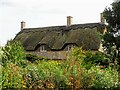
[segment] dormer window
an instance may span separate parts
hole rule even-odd
[[[47,50],[46,49],[46,45],[41,45],[40,48],[40,52],[46,52]]]
[[[69,44],[71,45],[67,45],[67,50],[69,51],[73,48],[75,48],[75,45],[73,44]]]

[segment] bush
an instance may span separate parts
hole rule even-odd
[[[72,48],[72,56],[70,56],[71,59],[71,57],[78,61],[80,60],[81,61],[82,59],[83,61],[86,56],[86,52],[83,50],[81,49],[83,48]]]
[[[99,52],[95,51],[97,52],[93,51],[88,50],[90,51],[85,51],[81,49],[83,48],[74,48],[72,52],[72,56],[75,60],[79,61],[80,59],[82,61],[82,65],[87,69],[89,69],[93,66],[96,65],[100,64],[98,65],[108,66],[109,64],[109,60],[103,53]]]
[[[0,90],[2,89],[2,65],[0,63]]]
[[[2,65],[2,58],[3,54],[2,47],[0,45],[0,65]]]
[[[83,80],[82,85],[83,83],[83,88],[87,88],[91,87],[92,89],[92,87],[95,88],[114,88],[119,87],[119,76],[117,70],[117,68],[110,67],[109,64],[109,59],[107,58],[106,57],[103,53],[99,52],[85,51],[82,50],[82,48],[75,48],[74,50],[73,48],[72,57],[76,58],[75,59],[75,61],[80,61],[83,68],[85,67],[84,72],[82,72],[82,76]],[[107,66],[106,68],[103,66]],[[103,71],[105,72],[102,72]],[[110,80],[112,81],[109,81]]]
[[[114,88],[119,87],[119,78],[118,73],[116,69],[112,69],[111,67],[102,69],[98,66],[93,66],[88,70],[82,67],[81,66],[81,61],[80,63],[77,61],[73,60],[69,61],[67,60],[65,61],[58,62],[56,61],[38,61],[38,63],[29,63],[27,67],[25,68],[24,69],[12,63],[8,63],[4,68],[3,66],[3,79],[2,81],[3,89],[6,88],[18,88],[43,89],[74,89],[86,89],[91,88],[97,89]]]
[[[34,61],[38,60],[36,61],[41,60],[45,59],[41,57],[33,54],[26,54],[26,59],[31,62],[36,62]]]
[[[88,70],[88,74],[89,73],[94,76],[92,84],[92,87],[98,89],[111,89],[119,87],[120,82],[119,81],[119,77],[118,73],[116,69],[113,69],[110,67],[103,69],[102,70],[100,66],[92,66],[94,67],[90,67],[92,68]]]
[[[21,42],[14,41],[10,40],[12,41],[8,41],[6,45],[4,45],[6,46],[2,48],[3,53],[2,60],[2,64],[4,65],[9,62],[11,62],[15,64],[19,65],[23,64],[24,58],[25,60],[25,55],[24,50],[21,44],[19,43]]]
[[[83,84],[84,82],[82,75],[82,72],[84,75],[84,68],[82,68],[80,64],[81,64],[80,62],[73,60],[70,61],[68,60],[65,61],[58,62],[56,61],[39,61],[38,64],[34,64],[34,63],[27,66],[27,68],[28,72],[26,77],[27,79],[26,78],[27,87],[30,88],[40,88],[38,89],[47,88],[60,88],[58,89],[62,88],[67,89],[69,88],[74,89],[86,88],[89,86],[82,86],[86,84]],[[86,81],[89,85],[91,81],[87,81],[89,80],[91,79],[89,79],[87,80]]]
[[[14,65],[16,64],[11,63],[7,63],[6,66],[5,65],[2,69],[2,89],[19,89],[24,87],[26,85],[23,85],[23,76],[22,78],[23,74],[23,70],[22,72],[23,69],[18,66]]]
[[[96,53],[98,54],[88,51],[84,51],[80,48],[75,49],[75,51],[73,51],[72,55],[69,59],[61,61],[55,61],[51,60],[47,61],[39,60],[38,62],[39,57],[33,55],[27,56],[30,58],[31,62],[27,62],[27,66],[23,68],[18,65],[21,60],[23,60],[23,58],[19,59],[21,58],[17,57],[19,60],[18,62],[17,59],[15,59],[13,52],[14,49],[11,48],[17,48],[15,47],[7,46],[7,47],[3,53],[6,56],[2,57],[2,58],[7,61],[3,62],[7,65],[2,66],[1,64],[2,70],[2,77],[0,77],[0,80],[2,80],[2,88],[5,89],[13,89],[19,88],[19,89],[23,88],[30,89],[36,89],[34,90],[40,89],[44,90],[45,89],[69,89],[76,90],[76,89],[80,90],[81,88],[84,89],[92,88],[99,89],[108,88],[106,89],[120,87],[119,85],[120,85],[118,73],[116,69],[110,67],[101,69],[101,67],[96,64],[99,62],[96,62],[101,60],[99,59],[104,59],[104,55],[100,53]],[[18,52],[17,56],[21,55],[23,55],[18,53],[22,52],[18,50]],[[11,53],[11,51],[13,56],[8,55]],[[35,61],[33,60],[36,60],[35,63],[30,63]],[[85,67],[89,66],[90,65],[89,69]],[[6,52],[10,52],[8,54],[4,53]],[[7,56],[6,57],[6,58],[3,57]],[[87,63],[89,62],[90,64]],[[13,60],[14,58],[14,62]],[[93,59],[93,63],[92,61]]]
[[[103,53],[99,52],[86,51],[86,57],[84,59],[84,64],[87,66],[88,70],[91,66],[96,65],[101,65],[107,67],[109,64],[109,59],[107,58],[106,57]]]
[[[52,61],[44,62],[46,61],[39,61],[39,63],[37,64],[28,65],[27,68],[28,71],[26,79],[28,89],[29,88],[55,88],[55,84],[54,80],[58,79],[56,80],[60,79],[58,76],[61,75],[62,69],[61,71],[59,67],[58,69],[58,62]],[[56,78],[55,75],[57,75],[57,76]]]

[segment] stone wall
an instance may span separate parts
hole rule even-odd
[[[29,53],[34,54],[40,56],[50,59],[55,59],[53,60],[58,59],[67,59],[67,58],[70,54],[70,50],[69,52],[67,51],[52,51],[40,52],[36,51],[32,51],[30,52],[26,52]]]

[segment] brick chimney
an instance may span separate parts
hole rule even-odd
[[[67,16],[67,26],[70,26],[72,23],[72,18],[74,17],[70,16]]]
[[[23,30],[26,26],[26,22],[22,21],[21,24],[21,30]]]
[[[105,19],[102,12],[101,14],[100,12],[100,22],[104,24],[105,24]]]

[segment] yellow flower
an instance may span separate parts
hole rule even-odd
[[[27,88],[24,84],[23,87],[23,88]]]

